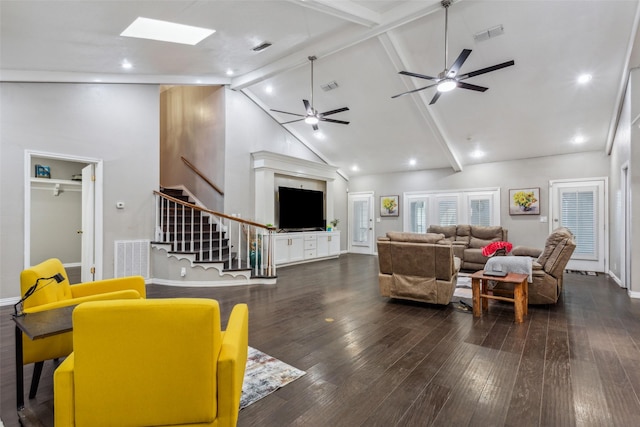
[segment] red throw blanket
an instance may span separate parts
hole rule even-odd
[[[512,243],[503,241],[496,241],[482,248],[482,256],[491,256],[497,251],[501,249],[505,249],[507,253],[511,251],[513,246]]]

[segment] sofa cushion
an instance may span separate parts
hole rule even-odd
[[[468,249],[465,249],[463,258],[465,263],[470,263],[485,264],[488,257],[482,256],[482,250],[478,248],[472,248]]]
[[[469,245],[469,248],[476,248],[476,249],[480,248],[480,249],[492,243],[500,240],[499,238],[486,240],[473,237],[471,237]]]
[[[461,242],[465,244],[469,244],[471,235],[471,226],[469,225],[458,225],[456,229],[456,240],[457,242]]]
[[[503,228],[500,226],[471,226],[471,234],[472,238],[493,241],[498,241],[503,239]]]
[[[422,233],[400,232],[387,232],[387,237],[392,241],[401,241],[415,243],[436,243],[445,238],[444,234],[432,233]]]

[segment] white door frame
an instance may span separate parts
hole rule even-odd
[[[553,180],[549,181],[549,214],[550,212],[549,230],[550,234],[557,226],[557,222],[555,216],[556,189],[561,186],[586,186],[590,184],[598,185],[602,182],[603,201],[598,200],[598,217],[599,225],[598,236],[601,237],[598,242],[599,250],[603,258],[603,272],[609,272],[609,239],[607,225],[609,224],[608,211],[608,177],[592,177],[594,178],[568,179]],[[572,267],[573,255],[567,266],[568,269],[577,269],[582,270],[583,268]]]
[[[375,236],[374,193],[373,191],[350,193],[348,195],[348,225],[347,232],[348,252],[368,254],[372,255],[376,252]],[[354,228],[353,211],[353,200],[356,196],[360,198],[365,197],[369,199],[369,243],[368,247],[362,246],[354,246],[352,243],[352,232]]]
[[[630,170],[629,162],[625,162],[621,167],[620,183],[621,203],[621,226],[619,229],[621,234],[618,237],[620,244],[620,272],[619,285],[624,288],[630,289],[631,271],[631,231],[632,226],[631,215],[631,195]]]
[[[31,173],[32,157],[46,158],[74,162],[93,164],[95,167],[95,193],[94,228],[95,232],[94,237],[94,249],[95,269],[94,280],[100,280],[103,276],[103,161],[100,159],[55,153],[25,150],[24,163],[24,264],[25,269],[31,267]],[[82,259],[82,265],[88,264],[89,260]],[[82,249],[82,256],[85,257],[85,251]]]

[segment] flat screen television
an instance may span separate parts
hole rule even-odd
[[[279,228],[285,230],[324,229],[325,225],[324,212],[324,194],[322,191],[293,188],[282,186],[278,188]]]

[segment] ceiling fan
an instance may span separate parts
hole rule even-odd
[[[306,114],[300,114],[279,110],[271,109],[271,111],[297,116],[302,118],[280,123],[284,125],[305,120],[305,123],[312,125],[314,131],[318,130],[318,124],[320,121],[347,125],[351,122],[326,118],[326,116],[350,110],[346,107],[345,107],[320,113],[313,107],[313,63],[317,58],[313,55],[308,57],[311,63],[311,102],[303,98],[303,102]]]
[[[463,80],[483,74],[501,69],[516,64],[513,60],[502,63],[463,74],[458,74],[460,69],[472,51],[469,49],[463,49],[461,53],[450,68],[447,70],[448,56],[448,9],[453,0],[442,0],[441,3],[445,10],[445,53],[444,57],[445,61],[445,69],[436,77],[405,71],[400,71],[399,74],[420,78],[433,81],[434,84],[412,90],[397,95],[391,96],[394,98],[424,90],[436,86],[437,90],[429,105],[434,104],[438,100],[442,93],[450,91],[456,88],[485,92],[489,88],[464,82]]]

